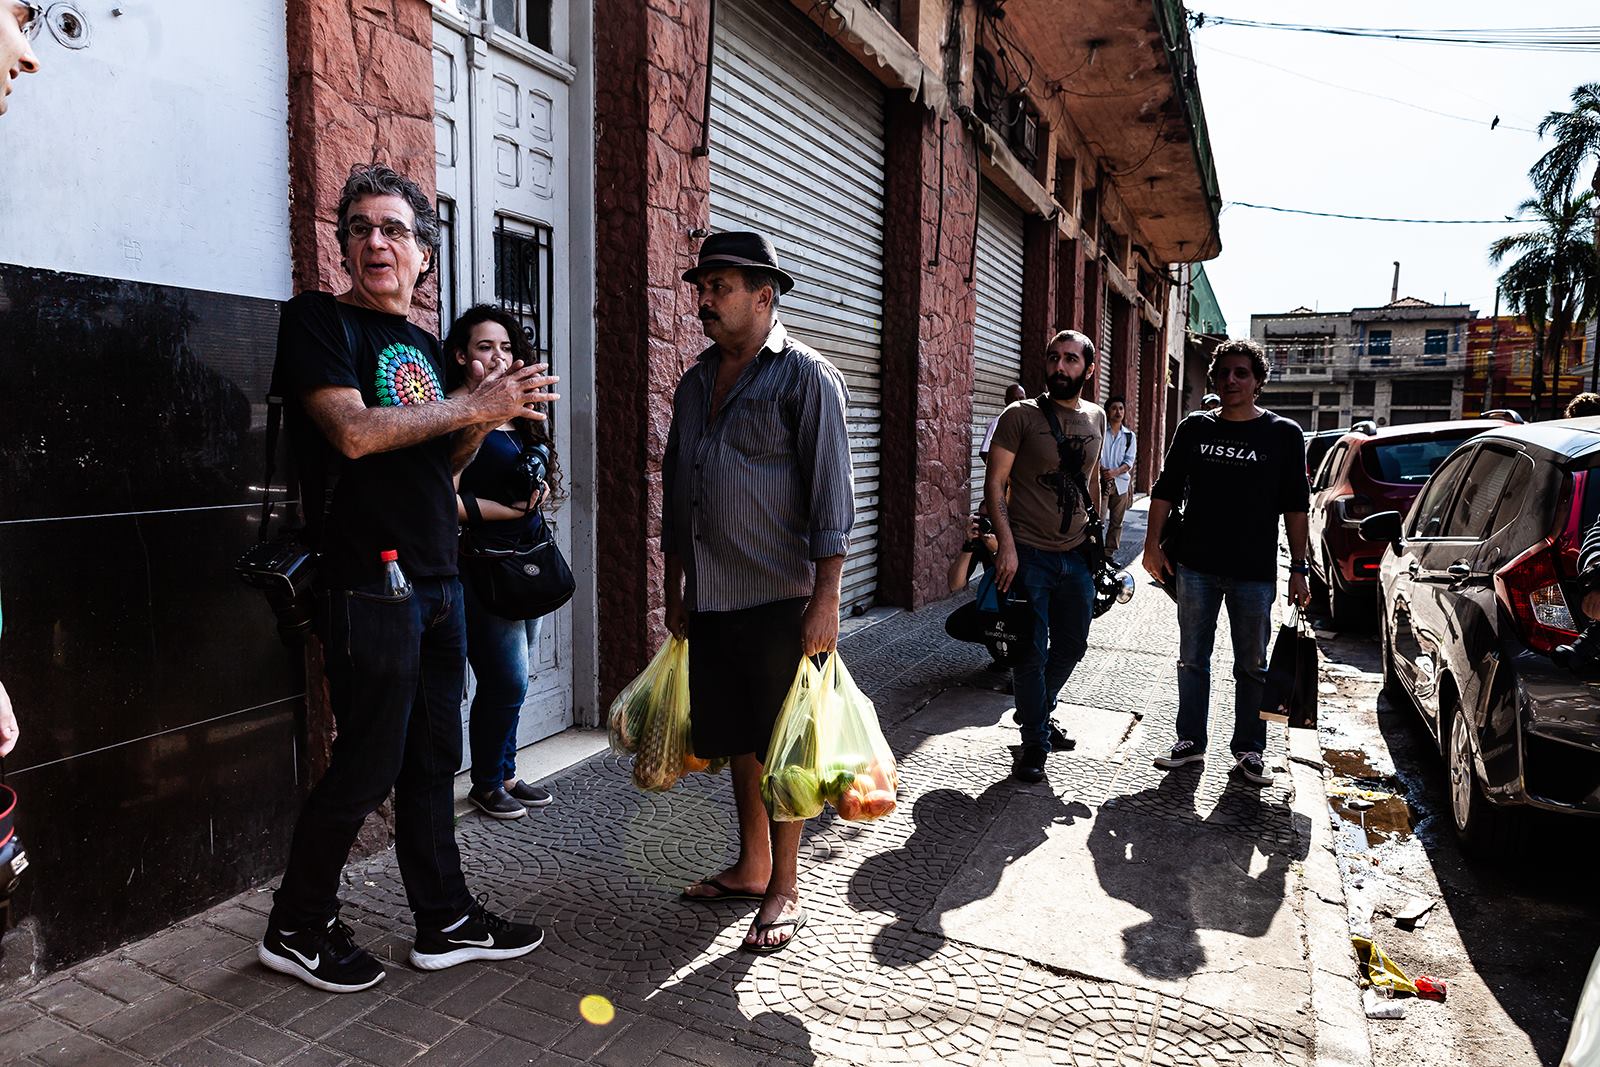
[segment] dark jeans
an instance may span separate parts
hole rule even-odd
[[[1018,569],[1014,582],[1026,594],[1034,615],[1033,639],[1013,667],[1013,683],[1022,743],[1043,745],[1048,751],[1050,713],[1062,687],[1086,651],[1092,612],[1093,583],[1082,553],[1048,551],[1017,544]]]
[[[471,705],[468,735],[471,757],[470,780],[475,787],[490,788],[516,778],[517,726],[529,683],[531,657],[536,656],[542,620],[506,620],[490,612],[478,601],[470,586],[464,585],[468,658],[476,680],[476,690]]]
[[[371,589],[331,591],[323,596],[318,621],[337,732],[327,772],[309,795],[294,833],[284,877],[274,899],[273,925],[291,931],[325,923],[337,913],[340,874],[363,821],[394,791],[395,853],[411,908],[419,926],[443,927],[466,913],[472,902],[462,874],[454,829],[453,776],[461,761],[460,705],[464,687],[465,633],[461,585],[455,578],[415,578],[411,595],[393,599]]]
[[[1177,736],[1205,748],[1208,737],[1207,721],[1210,696],[1210,664],[1221,604],[1227,603],[1234,658],[1235,697],[1235,720],[1230,751],[1263,753],[1266,739],[1266,723],[1259,715],[1265,680],[1275,582],[1229,578],[1205,573],[1181,566],[1177,568],[1177,607],[1180,632]]]

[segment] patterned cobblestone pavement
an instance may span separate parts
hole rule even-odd
[[[1311,1063],[1311,1028],[1131,984],[1092,980],[1041,967],[1027,944],[1000,951],[922,931],[918,925],[1021,791],[1091,820],[1114,814],[1199,826],[1286,856],[1304,841],[1291,811],[1289,776],[1257,795],[1226,789],[1225,763],[1213,762],[1184,790],[1165,790],[1149,758],[1169,741],[1175,705],[1173,611],[1147,586],[1133,602],[1096,623],[1089,653],[1064,697],[1077,705],[1136,713],[1132,730],[1108,751],[1053,756],[1048,786],[1024,787],[1007,781],[1015,730],[990,721],[933,733],[918,728],[918,714],[940,692],[999,685],[981,650],[948,642],[941,623],[955,602],[889,618],[846,640],[843,653],[880,715],[901,760],[901,807],[882,823],[851,826],[826,815],[809,824],[802,852],[802,888],[812,920],[790,950],[762,959],[737,951],[754,904],[687,905],[676,899],[680,887],[731,862],[733,823],[729,778],[695,776],[668,794],[641,794],[630,784],[627,761],[607,754],[570,769],[550,782],[557,804],[510,824],[465,817],[459,831],[471,878],[495,908],[534,914],[549,929],[546,944],[530,958],[423,975],[398,962],[371,993],[331,998],[262,971],[253,955],[270,897],[265,890],[238,897],[170,930],[59,974],[0,1005],[0,1061],[36,1064],[538,1064],[542,1065],[1019,1064],[1070,1067],[1260,1067]],[[344,916],[378,955],[400,962],[409,946],[409,917],[391,852],[350,867]],[[603,1026],[584,1021],[580,999],[605,996],[616,1016]],[[1274,731],[1269,763],[1283,764],[1282,731]],[[1219,649],[1214,674],[1228,678],[1228,656]]]

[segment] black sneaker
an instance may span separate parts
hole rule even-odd
[[[493,818],[507,820],[523,818],[526,814],[526,808],[498,785],[487,788],[473,787],[468,794],[469,801],[483,813]]]
[[[335,917],[323,928],[289,932],[270,925],[258,949],[258,958],[263,965],[273,970],[298,978],[312,987],[331,993],[349,993],[368,989],[383,980],[386,972],[372,955],[354,944],[352,929]]]
[[[1155,766],[1165,769],[1173,769],[1190,763],[1203,762],[1205,749],[1192,740],[1178,740],[1166,755],[1155,757],[1153,761]]]
[[[1251,783],[1262,786],[1270,786],[1274,780],[1273,776],[1267,771],[1261,754],[1253,751],[1236,752],[1236,764],[1231,770]]]
[[[472,906],[464,922],[450,931],[436,931],[420,929],[409,958],[412,965],[422,970],[439,970],[472,960],[501,960],[519,957],[533,951],[543,942],[543,932],[536,924],[512,922],[487,912],[481,899]]]
[[[550,792],[541,787],[531,786],[519,779],[513,786],[506,790],[507,794],[526,807],[537,808],[546,806],[552,803],[553,797]]]
[[[1076,741],[1066,735],[1052,719],[1050,723],[1050,732],[1049,736],[1051,752],[1067,752],[1076,749]]]
[[[1048,752],[1044,745],[1028,743],[1021,746],[1021,750],[1014,763],[1013,774],[1020,781],[1036,783],[1045,780],[1045,765]]]

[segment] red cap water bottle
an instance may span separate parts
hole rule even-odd
[[[379,556],[384,565],[384,589],[385,595],[398,598],[411,594],[412,587],[398,563],[398,551],[390,549],[382,551]]]

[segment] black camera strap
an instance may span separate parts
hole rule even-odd
[[[266,397],[267,411],[265,438],[264,480],[258,540],[267,541],[273,507],[272,490],[277,467],[279,438],[284,418],[285,400],[275,365],[271,386]],[[356,343],[355,331],[342,303],[335,296],[334,301],[336,312],[342,327],[348,352],[354,362]],[[331,492],[331,483],[323,494],[322,517],[325,518]],[[285,490],[289,489],[286,478]]]
[[[1047,392],[1038,399],[1038,407],[1045,417],[1056,444],[1061,473],[1070,477],[1077,491],[1086,519],[1084,534],[1092,574],[1107,562],[1101,520],[1090,495],[1079,457],[1069,456],[1069,447],[1051,398]],[[1061,496],[1062,508],[1061,532],[1065,534],[1070,529],[1072,513],[1065,505],[1065,498]],[[1075,465],[1068,461],[1075,458],[1079,460]]]

